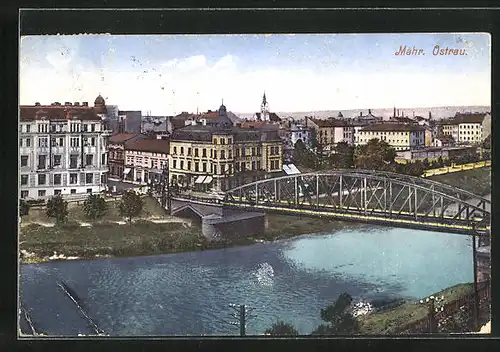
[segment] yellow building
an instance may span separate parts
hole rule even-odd
[[[367,126],[359,130],[355,145],[362,145],[367,144],[369,140],[374,139],[384,140],[397,151],[402,150],[408,150],[425,146],[425,129],[424,127],[412,124],[388,123],[380,123]]]
[[[191,125],[175,130],[170,139],[170,152],[172,161],[170,167],[170,181],[183,187],[204,190],[214,187],[220,190],[228,189],[244,183],[273,176],[282,172],[282,165],[283,145],[276,128],[268,127],[246,129],[234,126],[232,122],[227,115],[226,107],[221,105],[216,119],[203,119],[196,121]]]

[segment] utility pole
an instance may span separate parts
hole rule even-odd
[[[245,319],[246,321],[245,309],[245,305],[240,305],[240,309],[239,313],[240,317],[240,336],[245,336],[245,332],[246,324]]]
[[[479,327],[479,298],[478,290],[477,267],[477,258],[476,237],[477,233],[476,231],[476,227],[474,223],[472,223],[472,232],[473,230],[472,239],[473,259],[474,281],[474,310],[475,328]]]
[[[250,318],[254,318],[256,316],[252,315],[249,315],[250,312],[256,308],[247,308],[247,306],[243,304],[238,305],[233,304],[228,305],[238,313],[231,316],[239,320],[239,322],[229,321],[223,321],[224,323],[239,326],[240,330],[240,335],[241,337],[246,336],[246,323]]]
[[[164,165],[161,176],[161,204],[163,208],[167,208],[168,210],[169,215],[171,211],[171,200],[169,176],[169,163],[168,158],[166,162]]]

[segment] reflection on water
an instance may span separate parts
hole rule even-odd
[[[466,236],[400,229],[376,228],[366,231],[361,229],[341,231],[334,234],[322,236],[308,236],[286,241],[219,250],[146,257],[45,263],[21,266],[20,292],[34,322],[42,330],[52,335],[72,335],[92,333],[92,328],[71,302],[57,287],[57,282],[64,281],[76,292],[85,311],[100,328],[110,335],[238,335],[238,328],[227,323],[233,312],[229,304],[245,304],[256,309],[252,312],[256,317],[248,322],[247,334],[260,334],[278,319],[293,323],[301,334],[309,333],[320,323],[319,310],[331,303],[343,292],[351,294],[357,302],[388,298],[411,297],[418,298],[452,285],[472,280],[471,250]]]

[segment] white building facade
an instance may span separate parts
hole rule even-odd
[[[27,199],[46,199],[57,194],[66,195],[74,195],[100,192],[105,190],[108,168],[107,164],[106,141],[108,133],[104,128],[102,118],[95,109],[86,105],[62,105],[58,103],[48,106],[42,106],[38,104],[31,106],[20,106],[20,125],[19,141],[20,157],[19,161],[20,171],[20,197]]]

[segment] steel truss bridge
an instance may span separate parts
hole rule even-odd
[[[431,180],[389,172],[361,170],[343,170],[325,171],[293,175],[262,180],[237,187],[226,192],[223,199],[216,202],[224,206],[271,213],[326,217],[342,220],[372,223],[392,226],[468,234],[489,235],[491,215],[491,201],[467,191]]]

